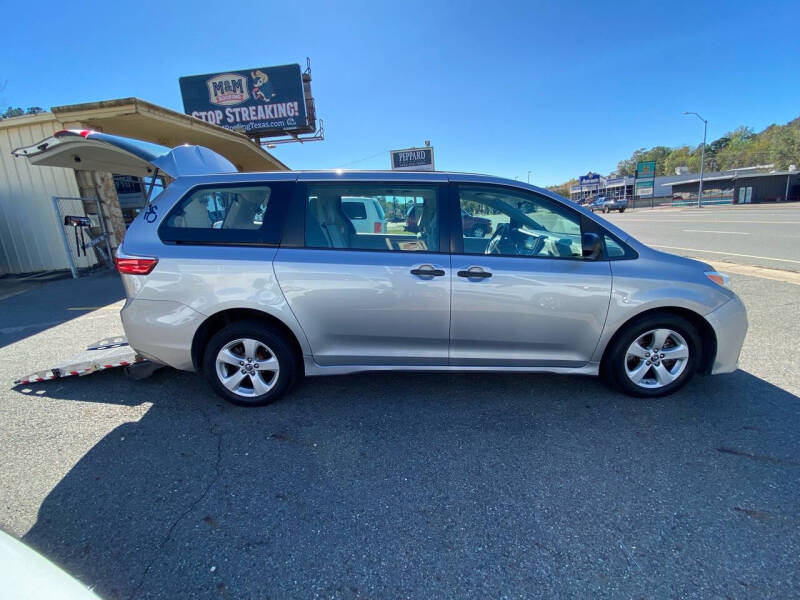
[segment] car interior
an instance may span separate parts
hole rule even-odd
[[[483,189],[461,189],[460,194],[462,209],[470,207],[481,206],[481,213],[492,220],[496,228],[490,238],[463,237],[464,252],[470,254],[479,254],[513,256],[582,257],[581,233],[579,217],[568,214],[548,205],[538,204],[523,196],[518,196],[503,192],[497,193]]]
[[[415,214],[419,215],[416,232],[399,230],[383,233],[357,232],[343,204],[342,198],[352,198],[355,191],[351,188],[344,188],[320,186],[312,186],[309,190],[306,214],[306,246],[321,248],[357,249],[370,250],[437,251],[439,245],[438,198],[434,189],[406,190],[382,188],[371,194],[359,191],[359,197],[374,198],[376,202],[381,198],[388,202],[395,202],[399,197],[405,201],[410,198],[417,202]]]

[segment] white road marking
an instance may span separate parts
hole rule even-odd
[[[690,252],[708,253],[726,256],[736,256],[756,259],[782,262],[786,262],[794,264],[800,264],[800,260],[785,259],[761,256],[718,251],[688,248],[668,246],[655,244],[647,244],[654,247],[675,250],[680,250]]]
[[[636,218],[625,222],[631,224],[641,222],[655,222],[664,224],[673,223],[693,223],[697,224],[701,223],[724,224],[778,224],[783,225],[800,224],[800,221],[757,221],[711,220],[687,219],[656,219]],[[622,219],[626,219],[628,217],[622,217]]]
[[[750,235],[749,233],[743,232],[723,231],[707,230],[685,229],[684,232],[710,233],[719,234],[725,234],[746,235]]]

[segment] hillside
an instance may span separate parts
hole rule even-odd
[[[762,164],[774,164],[776,169],[785,170],[792,164],[800,166],[800,116],[784,125],[771,125],[760,132],[755,133],[752,128],[742,126],[707,144],[706,149],[706,169],[715,171]],[[691,172],[700,172],[701,144],[694,147],[686,145],[676,147],[656,146],[649,149],[643,148],[634,151],[630,158],[619,161],[616,172],[620,175],[633,175],[638,161],[656,160],[656,175],[673,175],[676,167],[687,166]],[[570,185],[576,184],[578,180],[574,179],[559,185],[552,186],[548,188],[568,197]]]

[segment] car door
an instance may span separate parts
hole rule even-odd
[[[454,240],[451,316],[450,364],[476,366],[545,366],[578,367],[589,361],[599,340],[608,310],[611,290],[611,272],[608,260],[588,260],[583,258],[581,240],[583,230],[594,224],[579,213],[554,200],[527,190],[504,186],[462,182],[454,184],[453,197],[459,208],[488,218],[492,223],[492,236],[480,239],[458,231],[460,220],[453,224]]]
[[[450,279],[449,232],[445,231],[441,215],[446,196],[445,179],[428,183],[402,180],[365,182],[340,177],[333,181],[312,178],[299,182],[282,244],[274,260],[276,276],[286,299],[307,336],[316,362],[322,365],[447,365],[448,355],[450,308]],[[373,199],[394,213],[406,214],[416,205],[414,231],[409,231],[406,222],[392,223],[386,232],[357,230],[342,208],[342,197]]]

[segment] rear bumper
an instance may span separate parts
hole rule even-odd
[[[206,318],[204,315],[178,302],[158,300],[129,299],[121,311],[122,323],[129,343],[138,353],[151,360],[182,370],[194,371],[191,353],[192,342],[196,331]]]
[[[745,306],[737,296],[704,317],[712,326],[716,335],[717,347],[717,353],[710,374],[730,373],[738,369],[738,361],[748,326]]]

